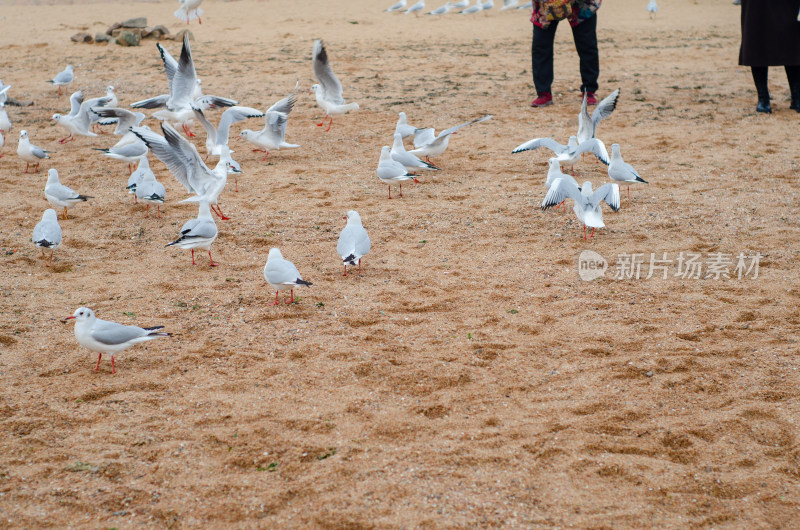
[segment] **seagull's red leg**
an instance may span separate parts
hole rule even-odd
[[[146,207],[146,213],[145,217],[148,218],[149,216],[149,204],[147,204]]]
[[[24,173],[26,173],[27,175],[29,167],[30,163],[28,162],[26,162],[26,169]]]
[[[230,220],[230,218],[225,216],[218,204],[216,205],[216,209],[219,214],[221,220]]]
[[[212,260],[210,249],[208,252],[210,261],[209,266],[214,267],[220,265]]]
[[[595,229],[593,226],[592,231],[590,236],[589,236],[590,238],[594,236]]]
[[[286,302],[286,304],[290,304],[293,303],[294,299],[293,298],[293,290],[290,290],[290,296],[291,296],[290,300]]]
[[[391,187],[392,186],[388,185],[389,197],[387,198],[392,199],[391,194]]]
[[[344,272],[343,276],[347,276],[347,267],[346,269],[347,265],[345,263],[344,265]]]
[[[239,193],[238,192],[238,179],[237,177],[233,177],[235,178],[235,192]]]
[[[277,306],[279,302],[278,301],[278,291],[276,291],[275,302],[272,304],[271,305]]]
[[[157,205],[157,218],[162,218],[162,217],[160,213],[160,205]]]
[[[113,355],[111,355],[112,372],[110,373],[115,374],[115,360]]]
[[[38,161],[34,169],[34,173],[38,173],[38,169],[40,161],[39,163]]]
[[[42,255],[42,259],[45,259],[46,260],[44,248],[41,248]]]
[[[71,136],[73,135],[71,133],[69,136],[58,140],[60,144],[64,144],[70,141],[70,139],[75,139]]]
[[[99,371],[99,367],[102,356],[102,353],[100,353],[98,357],[98,359],[96,365],[94,369],[94,372],[98,372]]]
[[[361,260],[360,258],[358,263],[359,267],[359,273],[361,273]]]
[[[193,265],[197,265],[196,264],[194,257],[194,249],[191,249],[191,251],[192,261]]]
[[[628,199],[630,199],[630,189],[628,185],[627,187],[627,191]]]
[[[584,239],[587,239],[586,232],[586,227],[584,223],[583,227],[584,235]]]
[[[138,204],[138,199],[136,195],[135,194],[134,192],[134,204]]]
[[[53,254],[54,250],[51,249],[51,255],[50,253],[49,263],[52,264],[53,258]]]
[[[182,127],[186,134],[190,137],[195,137],[196,135],[192,132],[187,123],[183,123]]]
[[[327,129],[324,131],[326,132],[330,131],[333,121],[333,118],[334,117],[330,116],[330,120]]]
[[[323,118],[321,122],[316,125],[319,127],[323,126],[328,116],[327,113]]]
[[[63,218],[64,220],[68,219],[68,211],[67,207],[64,207]]]
[[[403,196],[402,191],[402,184],[399,184],[399,196],[401,197]]]

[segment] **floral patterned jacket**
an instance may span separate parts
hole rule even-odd
[[[533,0],[533,11],[531,19],[532,23],[542,28],[547,28],[553,20],[567,19],[571,26],[575,26],[584,20],[591,18],[600,7],[602,0]]]

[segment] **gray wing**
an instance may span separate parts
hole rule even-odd
[[[33,232],[33,242],[36,243],[45,240],[51,244],[50,246],[58,246],[62,240],[62,231],[60,225],[56,222],[45,220],[36,225]]]
[[[594,154],[600,161],[606,165],[609,165],[609,155],[603,142],[597,138],[593,138],[580,143],[576,149],[576,153],[590,152]]]
[[[115,135],[121,135],[129,131],[130,128],[137,127],[146,116],[142,113],[138,112],[132,112],[125,109],[106,107],[91,107],[91,112],[101,118],[116,118],[119,120],[116,128],[114,132]]]
[[[152,109],[166,107],[170,97],[170,95],[161,95],[151,98],[139,101],[131,104],[130,107],[135,108]]]
[[[589,205],[594,209],[601,201],[605,201],[615,213],[620,209],[620,200],[619,185],[615,183],[606,183],[593,192],[591,196],[589,196],[588,201]]]
[[[70,98],[70,102],[71,108],[68,117],[72,118],[77,115],[83,102],[83,96],[82,91],[77,91],[72,94]]]
[[[596,128],[598,123],[602,120],[610,116],[613,111],[615,110],[620,93],[620,89],[618,88],[605,98],[598,103],[592,115],[591,120]]]
[[[70,188],[62,184],[59,183],[46,186],[45,190],[46,194],[48,194],[56,198],[56,199],[64,201],[72,199],[77,199],[80,195]]]
[[[457,131],[464,127],[491,119],[493,115],[487,115],[482,117],[475,119],[469,122],[458,125],[445,130],[441,132],[437,137],[438,140]]]
[[[110,346],[116,346],[147,335],[148,331],[135,326],[128,326],[108,321],[97,319],[91,333],[91,337],[102,344]]]
[[[553,151],[554,153],[559,154],[563,152],[568,146],[563,145],[551,138],[537,138],[519,145],[511,153],[517,153],[529,150],[533,150],[541,147],[545,147]]]
[[[284,113],[273,111],[268,111],[265,116],[266,126],[266,131],[270,138],[277,143],[284,141],[288,120],[288,116]]]
[[[302,279],[299,272],[294,264],[287,260],[282,259],[280,260],[273,260],[266,268],[265,272],[268,279],[268,282],[277,285],[295,285],[298,279]]]
[[[44,150],[39,147],[35,146],[31,144],[30,149],[31,149],[31,153],[36,157],[40,159],[48,159],[50,158],[47,151]]]
[[[196,99],[193,105],[203,110],[207,110],[219,107],[230,107],[238,104],[238,101],[232,99],[211,95],[207,95]]]
[[[298,98],[297,93],[293,93],[288,96],[284,98],[277,102],[269,108],[267,112],[279,112],[287,115],[292,111],[295,104]]]
[[[135,158],[147,154],[148,148],[145,142],[141,141],[136,141],[117,147],[112,148],[105,151],[109,154],[113,154],[128,158]]]
[[[222,115],[217,132],[216,144],[225,146],[228,142],[228,138],[231,125],[249,118],[263,117],[264,113],[256,109],[247,107],[234,106],[225,110]]]
[[[429,144],[435,140],[435,130],[432,128],[426,128],[424,129],[416,129],[414,132],[414,139],[413,143],[415,148],[419,148]]]
[[[66,70],[60,72],[51,80],[55,83],[68,83],[72,81],[75,75]]]
[[[193,104],[192,107],[195,116],[204,128],[206,130],[208,138],[213,142],[211,143],[216,143],[217,139],[217,130],[214,126],[205,116],[203,112],[200,108]]]
[[[568,198],[571,198],[578,203],[583,204],[583,197],[580,190],[576,184],[565,179],[557,178],[553,182],[544,199],[541,205],[541,209],[545,210],[550,207],[555,206],[559,204]]]
[[[329,63],[327,53],[321,40],[314,41],[313,60],[313,70],[316,77],[322,86],[325,99],[340,105],[345,104],[342,94],[343,90],[340,82],[334,73]]]
[[[217,227],[213,220],[203,219],[198,221],[195,225],[194,224],[188,232],[183,233],[183,238],[196,238],[211,239],[217,235]]]
[[[164,137],[143,128],[135,128],[131,131],[143,141],[150,149],[167,167],[176,179],[190,192],[196,193],[202,187],[195,174],[200,163],[207,173],[209,169],[204,165],[193,145],[186,140],[168,123],[162,121],[161,128],[164,133]]]
[[[172,82],[168,107],[173,108],[184,108],[189,107],[193,100],[193,94],[197,79],[196,72],[192,57],[187,33],[184,37],[183,45],[177,69],[173,78]]]
[[[157,43],[156,45],[160,53],[165,70],[165,73],[167,78],[170,91],[172,91],[172,85],[173,79],[178,69],[178,63],[175,59],[164,47]]]
[[[78,113],[74,117],[75,123],[83,129],[88,128],[91,123],[93,115],[89,112],[92,107],[103,107],[112,99],[108,97],[102,97],[83,101],[80,105]]]

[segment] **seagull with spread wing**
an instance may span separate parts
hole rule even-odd
[[[322,121],[318,126],[323,126],[326,119],[330,117],[330,122],[325,132],[329,131],[333,122],[333,115],[342,114],[359,108],[358,103],[346,103],[342,95],[343,89],[341,83],[331,68],[325,48],[321,40],[315,40],[313,51],[313,71],[320,84],[313,85],[310,89],[315,95],[318,104],[326,113]]]

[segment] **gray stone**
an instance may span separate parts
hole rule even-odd
[[[87,33],[78,33],[70,37],[71,41],[75,42],[84,43],[93,43],[94,39]]]
[[[135,17],[122,22],[122,27],[129,28],[140,28],[142,29],[147,27],[147,21],[146,17]]]
[[[119,23],[114,23],[113,25],[109,27],[106,31],[106,35],[112,36],[114,31],[115,30],[122,27],[123,26]]]
[[[111,38],[110,36],[104,33],[99,33],[95,35],[95,42],[97,43],[108,42],[112,39]]]
[[[117,44],[124,47],[133,46],[140,46],[141,36],[137,33],[131,31],[125,30],[120,33],[117,37]]]
[[[169,29],[162,25],[157,25],[150,30],[145,32],[141,37],[145,38],[160,40],[170,35]]]

